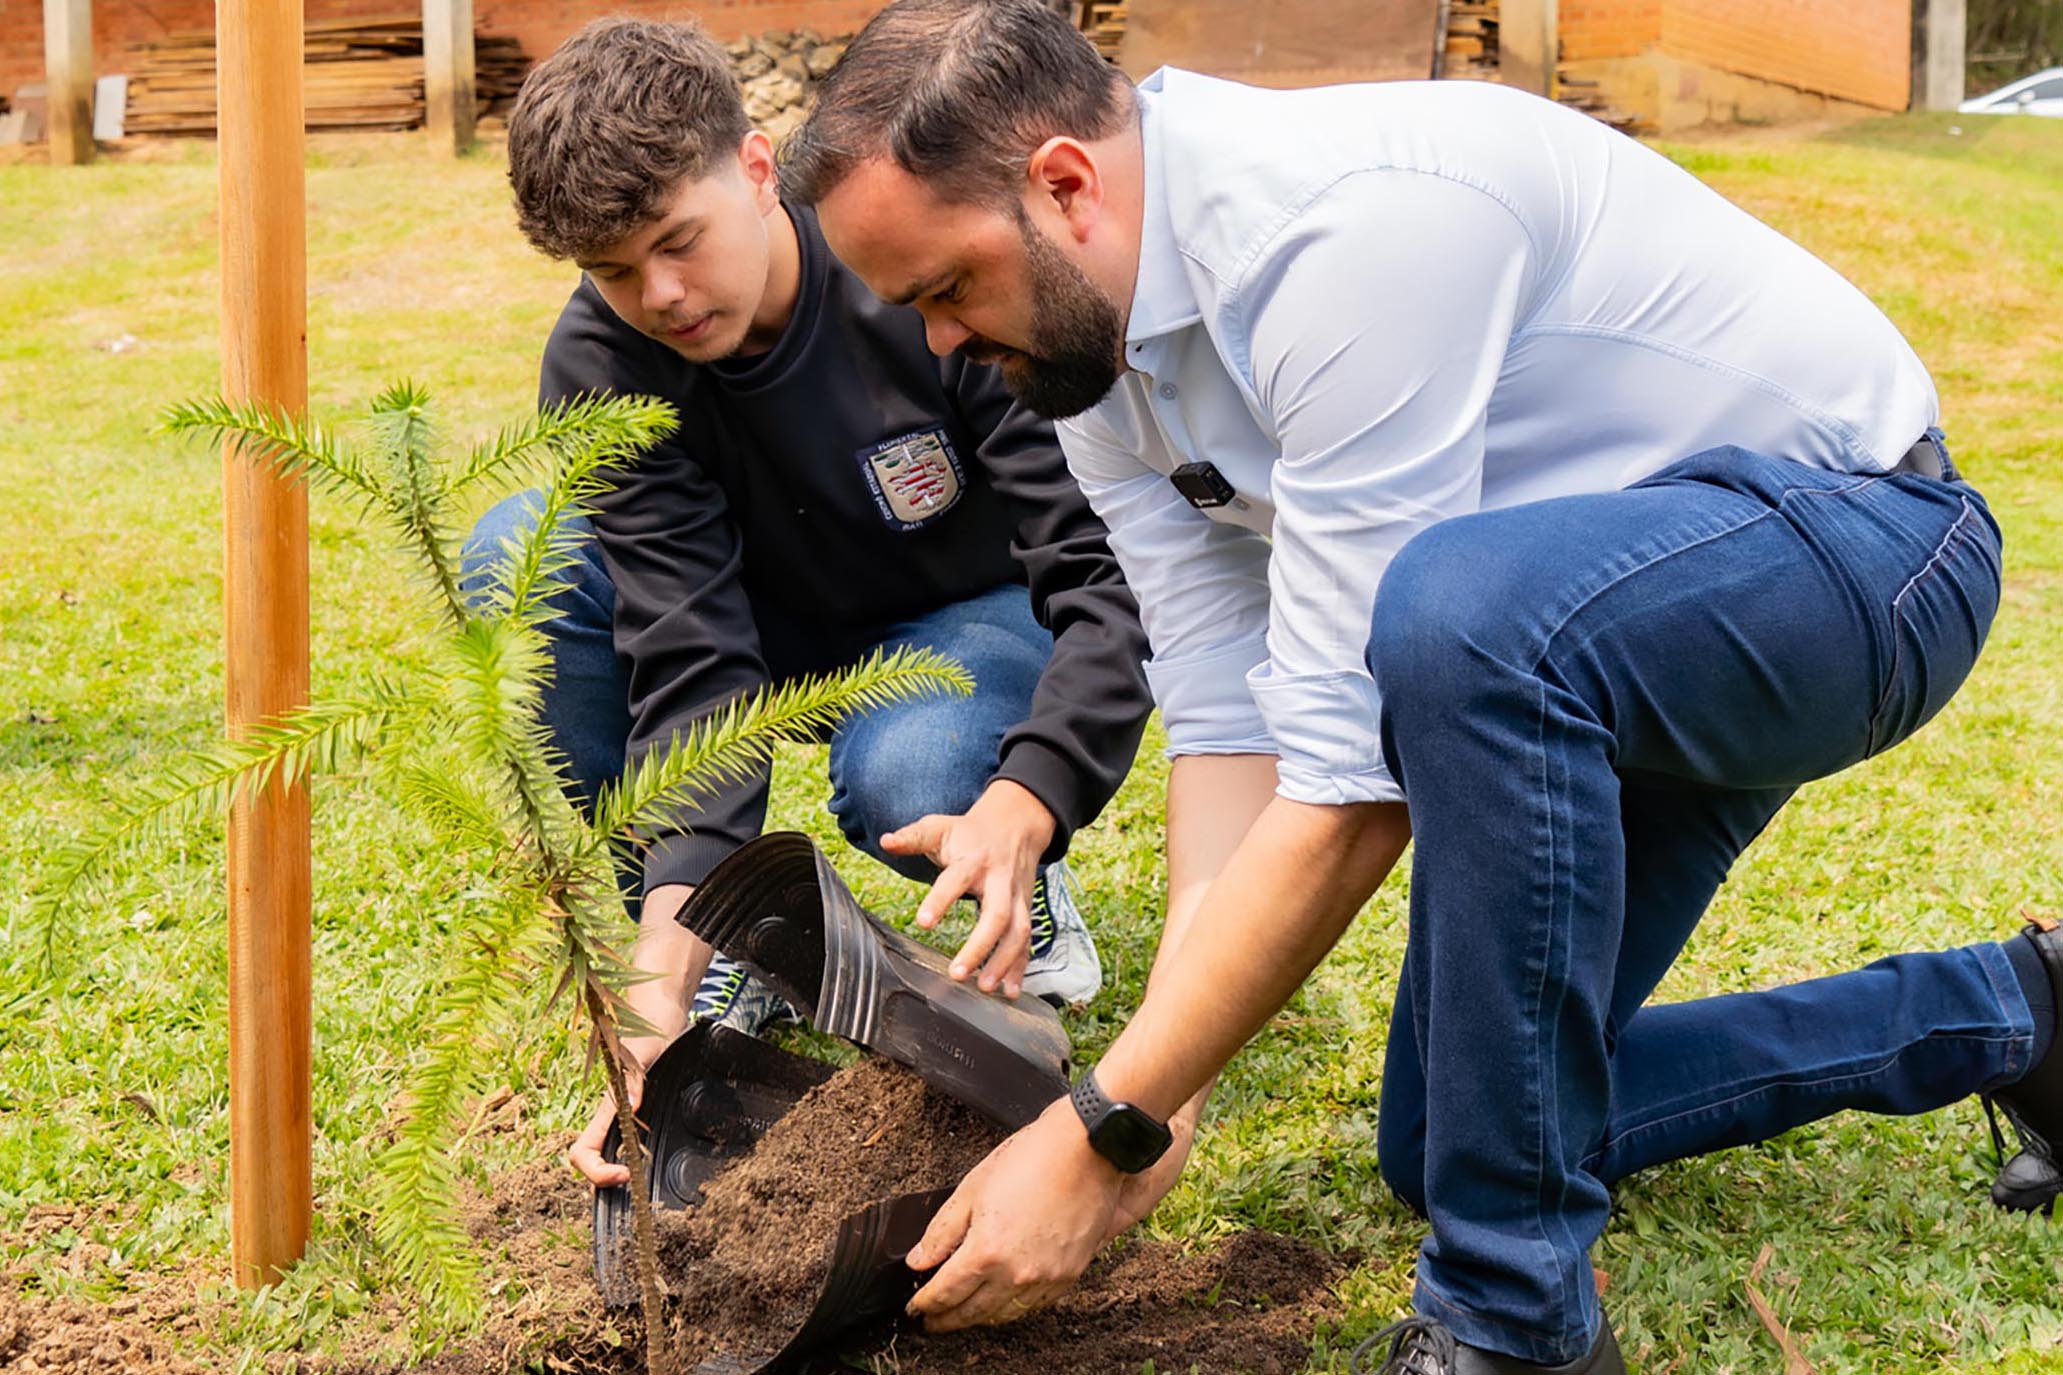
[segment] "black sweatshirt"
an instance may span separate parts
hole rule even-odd
[[[629,672],[630,758],[636,760],[721,704],[769,683],[858,662],[898,623],[1011,582],[1028,585],[1035,614],[1056,640],[1027,719],[1004,735],[994,776],[1019,782],[1043,802],[1057,822],[1049,860],[1105,805],[1131,766],[1151,702],[1141,666],[1148,653],[1134,603],[1099,522],[1069,475],[1050,426],[1013,403],[994,368],[930,354],[918,312],[882,303],[828,252],[811,211],[789,206],[801,252],[801,287],[793,316],[773,349],[757,356],[698,366],[621,321],[583,277],[545,347],[540,390],[543,403],[594,393],[659,396],[680,410],[680,431],[639,460],[600,503],[595,526],[615,590],[614,643]],[[700,882],[716,863],[763,828],[768,783],[763,773],[687,812],[646,851],[644,886]]]

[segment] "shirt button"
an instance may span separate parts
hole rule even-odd
[[[1178,396],[1178,387],[1172,383],[1163,383],[1159,388],[1159,394],[1163,399],[1172,400]]]

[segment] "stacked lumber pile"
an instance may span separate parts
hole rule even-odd
[[[1447,25],[1441,52],[1440,76],[1494,80],[1498,67],[1498,0],[1452,0],[1447,9]]]
[[[1598,81],[1573,77],[1564,72],[1557,74],[1556,95],[1560,103],[1583,112],[1623,133],[1632,133],[1639,122],[1636,116],[1613,105],[1600,93]]]
[[[313,21],[305,29],[304,97],[308,130],[408,129],[424,123],[424,50],[420,15],[385,19]],[[212,134],[216,128],[215,40],[213,30],[177,32],[129,48],[126,132],[133,135]],[[475,34],[476,98],[483,108],[496,99],[513,96],[530,64],[514,37]]]
[[[1449,0],[1436,75],[1448,78],[1500,81],[1499,0]],[[1597,81],[1569,75],[1565,70],[1557,70],[1556,97],[1563,104],[1587,114],[1622,132],[1631,132],[1639,122],[1635,116],[1614,106],[1602,95]]]
[[[1081,0],[1078,17],[1078,26],[1091,40],[1105,59],[1113,62],[1117,60],[1126,29],[1127,7],[1126,0]]]

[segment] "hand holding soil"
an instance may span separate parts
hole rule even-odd
[[[1063,1098],[978,1165],[945,1203],[907,1262],[914,1271],[938,1270],[908,1305],[934,1332],[1013,1321],[1045,1306],[1074,1286],[1111,1230],[1126,1178],[1090,1147],[1072,1104]]]

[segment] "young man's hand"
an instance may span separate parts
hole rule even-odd
[[[1012,781],[994,780],[968,812],[957,816],[930,814],[882,838],[882,847],[893,854],[926,857],[942,871],[917,911],[917,924],[926,930],[935,927],[954,901],[973,893],[981,906],[976,926],[952,961],[951,975],[963,980],[979,968],[979,988],[1014,998],[1020,995],[1031,942],[1030,902],[1040,858],[1053,838],[1055,819],[1034,794]]]
[[[710,948],[673,920],[693,889],[687,885],[664,885],[645,895],[633,965],[656,976],[633,985],[625,993],[625,1001],[655,1029],[656,1035],[624,1038],[622,1044],[631,1062],[625,1079],[634,1111],[640,1103],[644,1071],[684,1027],[689,1003],[688,990],[698,983],[709,962]],[[589,1122],[566,1150],[567,1161],[598,1188],[628,1183],[627,1167],[604,1160],[602,1153],[608,1131],[618,1121],[614,1096],[606,1090]]]

